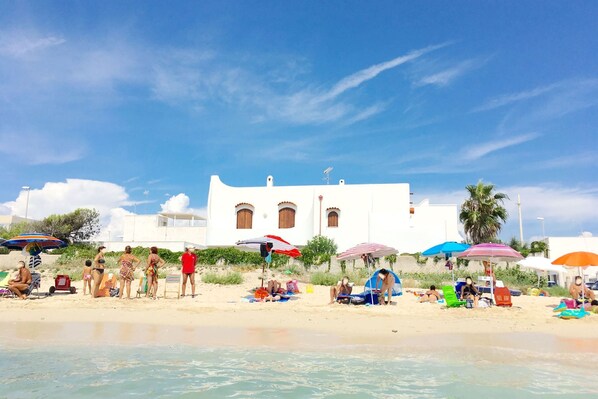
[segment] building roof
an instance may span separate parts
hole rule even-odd
[[[181,220],[208,220],[204,217],[196,214],[190,213],[168,212],[162,212],[157,215],[172,219]]]

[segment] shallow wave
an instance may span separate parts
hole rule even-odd
[[[564,368],[552,359],[539,358],[535,361],[517,365],[497,363],[469,355],[452,358],[430,354],[404,356],[400,352],[381,355],[355,352],[358,348],[351,348],[346,352],[322,353],[288,352],[260,350],[206,349],[174,346],[154,348],[133,348],[113,347],[90,349],[49,348],[23,352],[8,349],[0,359],[3,376],[4,392],[10,392],[9,398],[63,397],[66,392],[76,397],[147,396],[162,398],[213,397],[246,398],[260,396],[286,398],[345,398],[360,397],[401,398],[460,398],[464,397],[509,398],[549,397],[556,398],[593,394],[590,375],[581,368]]]

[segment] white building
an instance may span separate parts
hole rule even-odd
[[[580,236],[576,237],[548,237],[543,240],[547,244],[548,250],[548,257],[553,260],[568,253],[580,251],[598,253],[598,237],[587,236]],[[581,270],[585,277],[586,281],[594,281],[598,280],[598,265]],[[570,268],[567,274],[564,278],[565,285],[568,286],[573,279],[574,276],[579,274],[579,270],[576,268]]]
[[[122,241],[108,241],[103,243],[109,251],[122,251],[128,244],[132,247],[140,246],[145,247],[155,246],[176,251],[182,251],[186,246],[191,245],[198,247],[204,246],[206,241],[206,219],[198,215],[187,213],[163,213],[153,215],[126,215],[125,217]]]
[[[361,242],[374,242],[392,246],[403,252],[421,252],[429,247],[448,240],[462,241],[458,231],[457,205],[431,205],[427,199],[416,205],[411,204],[410,184],[347,184],[342,180],[336,185],[292,186],[275,186],[273,176],[268,176],[265,187],[232,187],[224,184],[218,176],[212,176],[209,187],[206,244],[210,246],[230,246],[239,240],[267,234],[278,235],[295,245],[303,246],[313,237],[320,234],[334,239],[340,252]]]
[[[9,228],[13,225],[14,225],[25,222],[35,222],[35,220],[27,218],[17,216],[13,215],[0,215],[0,227],[5,228]]]

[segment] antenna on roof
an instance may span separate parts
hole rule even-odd
[[[323,171],[324,176],[323,179],[325,182],[326,180],[326,184],[329,184],[330,178],[330,174],[333,169],[333,167],[331,166],[327,168]]]

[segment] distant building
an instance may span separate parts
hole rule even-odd
[[[347,184],[341,179],[337,185],[290,186],[275,186],[273,176],[268,176],[264,187],[232,187],[224,184],[218,176],[212,176],[209,187],[206,244],[210,246],[230,246],[239,240],[267,234],[275,234],[296,245],[302,246],[315,236],[320,234],[334,239],[340,252],[361,242],[374,242],[392,246],[403,252],[416,253],[447,240],[462,241],[458,228],[457,205],[434,205],[425,200],[416,205],[412,204],[409,184]]]
[[[17,216],[11,215],[0,215],[0,227],[5,228],[9,228],[13,225],[14,225],[25,222],[34,222],[35,220]]]
[[[201,216],[189,213],[160,213],[153,215],[129,215],[125,216],[123,236],[121,241],[107,241],[103,243],[109,251],[122,251],[128,244],[132,247],[140,246],[145,247],[155,246],[176,251],[182,251],[186,246],[193,245],[197,247],[201,247],[205,245],[206,239],[206,219]]]
[[[548,237],[543,240],[547,245],[548,249],[548,258],[554,260],[563,255],[573,252],[581,251],[598,253],[598,237],[593,237],[579,236],[577,237]],[[596,265],[582,270],[582,273],[585,277],[585,281],[594,281],[598,280],[598,265]],[[566,276],[564,276],[564,285],[567,286],[573,281],[573,277],[579,273],[578,268],[570,268]]]

